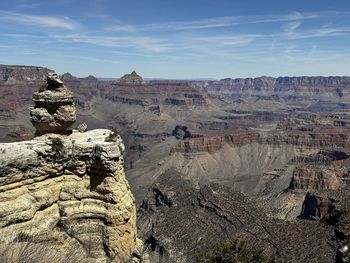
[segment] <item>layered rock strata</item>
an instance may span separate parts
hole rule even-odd
[[[334,169],[330,169],[326,167],[322,166],[303,166],[301,167],[295,167],[293,174],[292,181],[291,179],[290,189],[295,190],[321,190],[332,189],[330,190],[336,189],[340,187],[340,181],[337,176],[337,171]]]
[[[39,91],[34,93],[33,98],[35,105],[30,112],[31,117],[30,119],[36,130],[36,134],[40,135],[47,133],[66,133],[68,128],[76,121],[76,111],[74,103],[73,94],[68,88],[63,85],[63,83],[55,73],[49,73],[47,79],[47,84],[40,89]]]
[[[126,262],[137,245],[135,203],[124,174],[123,163],[123,156],[124,146],[120,136],[108,130],[91,130],[84,133],[74,132],[70,135],[46,134],[29,141],[14,143],[0,144],[1,157],[0,162],[0,228],[1,236],[13,241],[17,241],[24,237],[28,241],[50,245],[64,253],[68,248],[73,246],[84,250],[88,259],[94,259],[98,262]]]
[[[319,96],[320,97],[327,98],[327,96],[342,98],[349,96],[349,89],[350,77],[344,77],[335,76],[327,77],[282,77],[276,78],[263,76],[256,78],[248,78],[244,79],[240,78],[234,79],[229,78],[218,80],[202,82],[198,82],[197,84],[204,89],[210,91],[223,92],[228,91],[234,93],[240,94],[244,93],[250,96],[254,94],[264,94],[268,95],[273,94],[277,94],[287,99],[293,99],[297,97]]]
[[[276,144],[289,144],[307,147],[330,147],[334,148],[345,147],[350,147],[350,129],[347,127],[335,127],[323,125],[319,126],[313,127],[305,127],[299,130],[284,131],[276,130],[266,138],[264,140],[265,143]]]
[[[171,152],[192,153],[199,153],[204,152],[213,153],[220,150],[225,144],[235,145],[239,146],[258,141],[259,137],[259,134],[253,131],[246,130],[240,129],[234,129],[231,134],[227,134],[215,136],[209,135],[192,134],[186,129],[183,136],[181,135],[180,130],[183,131],[177,127],[173,132],[173,135],[177,138],[184,138],[178,142],[176,146],[172,147]],[[176,133],[180,133],[179,135]]]

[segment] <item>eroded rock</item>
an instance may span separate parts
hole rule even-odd
[[[336,200],[324,194],[317,194],[309,192],[306,195],[304,200],[300,217],[304,219],[329,219],[332,213],[334,213],[335,209]]]
[[[36,130],[36,134],[39,135],[47,133],[58,133],[63,134],[67,133],[67,129],[76,121],[76,111],[74,103],[73,94],[68,88],[64,86],[62,81],[61,81],[56,73],[49,73],[47,77],[47,84],[38,91],[33,94],[33,99],[35,106],[30,110],[31,121]]]
[[[38,243],[44,243],[62,251],[73,245],[79,247],[85,251],[88,258],[96,259],[96,262],[125,262],[136,248],[137,244],[136,231],[136,216],[134,199],[124,174],[123,157],[124,146],[120,136],[110,131],[101,129],[84,132],[74,132],[69,136],[53,134],[46,134],[29,141],[16,143],[0,144],[0,150],[2,154],[0,160],[1,173],[0,182],[0,226],[1,236],[11,240],[15,240],[24,235],[26,239]]]

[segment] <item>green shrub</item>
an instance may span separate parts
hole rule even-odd
[[[213,249],[199,255],[196,259],[198,263],[271,263],[276,262],[271,258],[264,254],[263,250],[255,248],[249,247],[247,243],[241,240],[235,239],[230,239],[232,240],[227,240],[216,245]]]

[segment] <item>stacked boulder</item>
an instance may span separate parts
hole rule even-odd
[[[31,121],[36,130],[36,135],[41,135],[47,133],[67,134],[69,126],[73,125],[76,120],[76,109],[74,103],[73,93],[68,88],[64,86],[62,81],[59,78],[58,74],[54,73],[49,73],[47,77],[47,82],[45,86],[41,87],[39,91],[34,93],[33,98],[35,106],[30,111]]]

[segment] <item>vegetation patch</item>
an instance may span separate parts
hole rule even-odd
[[[263,250],[251,247],[244,241],[236,239],[231,239],[222,242],[218,244],[212,249],[201,254],[197,256],[196,261],[198,263],[271,263],[275,262],[274,259],[265,255]]]

